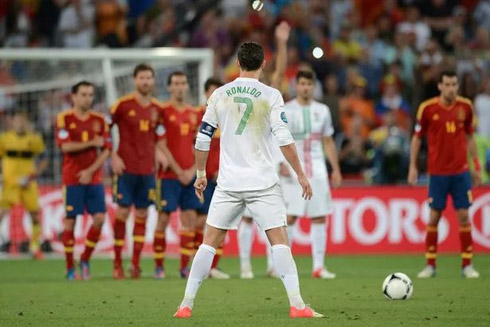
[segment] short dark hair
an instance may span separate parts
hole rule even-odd
[[[90,82],[83,80],[85,81],[81,81],[72,86],[71,91],[72,94],[77,94],[80,87],[90,87],[95,88],[94,84]]]
[[[298,82],[300,78],[304,78],[313,81],[313,82],[316,81],[316,75],[314,72],[314,71],[305,70],[301,70],[297,72],[296,77],[296,82]]]
[[[263,47],[259,44],[255,42],[244,42],[239,46],[238,53],[238,59],[241,69],[247,71],[253,71],[258,70],[261,66],[265,58],[264,51]]]
[[[453,77],[457,77],[457,75],[455,71],[451,70],[444,70],[446,71],[442,71],[439,76],[439,83],[442,83],[444,75],[446,77],[452,78]]]
[[[205,81],[204,88],[205,91],[208,91],[212,86],[221,87],[223,84],[220,79],[214,77],[210,77],[212,78],[209,78]]]
[[[141,72],[146,71],[150,71],[152,74],[152,76],[155,76],[155,72],[153,68],[148,64],[144,63],[140,63],[134,68],[133,72],[133,76],[134,78]]]
[[[187,76],[184,72],[180,71],[175,71],[173,72],[168,75],[167,82],[167,86],[169,86],[172,82],[172,78],[175,76],[183,76],[187,77]]]

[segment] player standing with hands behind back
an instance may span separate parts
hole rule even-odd
[[[204,279],[208,276],[216,250],[223,240],[227,230],[236,229],[240,221],[244,209],[248,208],[261,229],[265,230],[271,244],[274,266],[282,281],[288,295],[290,306],[290,317],[323,317],[306,305],[301,297],[297,269],[289,247],[286,229],[286,211],[278,176],[275,169],[271,153],[271,137],[275,138],[284,156],[296,173],[305,199],[310,199],[312,195],[311,187],[300,165],[293,139],[288,129],[282,96],[278,90],[267,86],[258,81],[265,64],[263,47],[253,42],[245,42],[239,47],[237,65],[240,70],[240,77],[216,90],[210,98],[196,142],[196,156],[197,178],[195,183],[196,193],[201,200],[207,185],[206,166],[211,140],[215,131],[219,127],[221,132],[220,163],[217,185],[211,203],[203,242],[195,256],[186,286],[184,298],[174,316],[180,318],[190,318],[195,296]]]
[[[471,186],[471,178],[468,165],[467,155],[468,149],[475,165],[474,182],[477,186],[481,181],[480,164],[478,160],[476,146],[473,136],[473,108],[470,100],[457,96],[458,88],[458,78],[455,72],[446,71],[441,73],[438,85],[440,96],[427,100],[420,105],[417,114],[417,122],[411,144],[410,168],[408,178],[408,182],[412,185],[417,184],[418,174],[416,163],[421,144],[421,138],[426,134],[428,143],[428,171],[430,175],[429,190],[430,218],[427,226],[426,245],[426,252],[427,266],[418,274],[418,278],[428,278],[436,276],[436,263],[438,232],[437,227],[443,211],[446,207],[447,195],[451,195],[460,225],[460,233],[462,264],[462,275],[467,278],[478,278],[479,274],[473,267],[471,263],[472,255],[472,245],[471,226],[468,211],[472,201]]]

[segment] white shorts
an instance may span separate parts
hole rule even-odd
[[[311,179],[310,182],[313,193],[311,200],[307,201],[302,198],[302,189],[296,179],[288,177],[290,178],[281,178],[281,183],[284,194],[284,199],[286,203],[286,211],[288,216],[295,216],[300,217],[305,216],[310,218],[323,217],[332,212],[333,210],[333,206],[331,194],[329,188],[327,179]]]
[[[230,192],[222,190],[218,185],[213,195],[211,202],[207,220],[207,224],[216,228],[228,230],[233,229],[237,229],[246,208],[248,209],[251,216],[261,230],[267,230],[278,227],[287,226],[286,214],[286,210],[280,184],[276,184],[265,190],[241,192]]]

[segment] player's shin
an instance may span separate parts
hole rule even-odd
[[[115,256],[114,261],[114,266],[117,267],[121,267],[122,265],[122,250],[124,246],[125,237],[126,229],[126,225],[125,221],[120,219],[116,217],[116,219],[114,225],[114,252]]]
[[[462,266],[463,268],[469,265],[471,265],[472,257],[472,243],[471,226],[468,222],[468,224],[461,225],[459,230],[461,250],[462,262]]]
[[[312,223],[311,228],[310,234],[311,240],[311,245],[313,264],[313,271],[324,268],[324,261],[326,249],[326,237],[327,239],[326,231],[326,227],[325,223]]]
[[[135,217],[135,220],[133,232],[133,248],[132,263],[133,267],[139,267],[141,253],[143,249],[144,245],[146,228],[146,217]]]
[[[429,266],[436,267],[437,245],[438,236],[438,232],[437,225],[428,225],[427,227],[426,242],[426,249],[425,256],[427,261],[427,265]]]
[[[221,257],[223,253],[223,241],[216,250],[216,253],[213,259],[213,261],[211,267],[213,269],[217,268]]]
[[[31,252],[35,254],[36,253],[40,250],[39,239],[41,232],[41,227],[38,220],[33,219],[32,224],[32,231],[30,243],[30,248]]]
[[[194,244],[195,232],[193,231],[186,230],[182,230],[179,232],[180,236],[180,254],[181,252],[180,261],[180,270],[181,272],[188,267],[188,262],[189,264],[190,259],[194,253]]]
[[[239,226],[238,231],[238,242],[239,250],[240,264],[242,269],[246,267],[247,268],[251,268],[251,253],[253,234],[253,224],[242,221]]]
[[[67,271],[71,269],[74,269],[74,261],[73,257],[74,247],[74,233],[73,229],[69,229],[65,228],[62,235],[62,242],[64,246],[64,249],[66,261],[66,267]]]
[[[202,282],[208,275],[210,270],[214,255],[216,254],[216,250],[212,247],[206,244],[202,244],[196,254],[192,265],[186,287],[185,292],[184,298],[180,305],[181,308],[188,307],[192,309],[195,296]]]
[[[101,227],[93,225],[92,225],[89,230],[86,236],[85,247],[84,251],[81,256],[81,260],[87,262],[89,261],[97,243],[100,236],[101,231]]]
[[[166,246],[165,233],[162,231],[155,231],[154,237],[154,241],[153,245],[155,264],[155,268],[159,268],[163,269],[164,257]]]
[[[296,265],[292,256],[289,246],[282,244],[277,244],[272,246],[272,254],[274,265],[276,271],[280,277],[287,292],[291,308],[292,307],[300,309],[304,309],[305,305],[300,293],[299,280]]]

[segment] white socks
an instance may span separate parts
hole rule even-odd
[[[272,246],[272,256],[275,270],[280,277],[287,292],[290,303],[290,306],[293,306],[299,309],[303,309],[306,306],[300,294],[299,281],[296,265],[292,256],[290,248],[286,245],[280,244]]]
[[[238,243],[239,247],[240,267],[251,267],[251,253],[253,237],[253,224],[245,223],[247,222],[241,221],[238,230]]]
[[[311,223],[311,229],[310,234],[312,255],[313,263],[313,271],[320,268],[324,268],[324,261],[326,249],[326,241],[327,237],[326,228],[326,223],[319,224]]]
[[[295,224],[292,224],[287,226],[287,231],[289,243],[290,248],[292,245],[293,240]]]
[[[185,291],[185,295],[180,307],[188,307],[192,309],[195,296],[202,282],[209,274],[213,259],[216,253],[216,249],[210,246],[205,244],[201,244],[193,260],[190,272]]]

